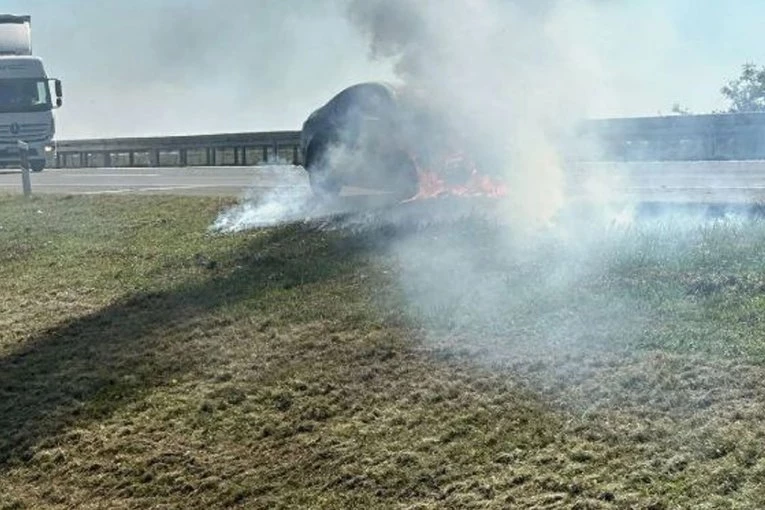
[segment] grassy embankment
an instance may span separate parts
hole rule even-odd
[[[492,226],[461,222],[422,229],[378,227],[355,233],[301,225],[222,236],[205,234],[223,204],[215,198],[43,197],[30,202],[5,196],[0,207],[0,508],[221,508],[236,504],[246,507],[583,508],[757,508],[765,499],[765,342],[762,335],[765,304],[765,224],[689,230],[683,233],[634,230],[579,257],[571,268],[553,240],[522,256],[493,245]],[[403,269],[390,247],[405,241],[408,251],[462,242],[477,235],[484,281],[461,283],[465,292],[412,303],[403,298],[428,294],[418,279],[397,280],[402,271],[428,275],[428,263]],[[492,304],[471,318],[475,303],[490,297]],[[572,269],[550,280],[550,267]]]

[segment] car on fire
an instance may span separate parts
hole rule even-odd
[[[323,106],[312,113],[302,126],[300,146],[303,165],[307,172],[312,190],[317,196],[330,197],[338,195],[344,185],[384,191],[401,200],[424,195],[433,196],[444,193],[466,194],[496,190],[484,177],[480,177],[473,159],[464,150],[465,144],[457,130],[448,128],[449,123],[416,95],[390,84],[379,82],[369,82],[350,86],[339,93]]]

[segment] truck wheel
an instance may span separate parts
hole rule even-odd
[[[305,167],[308,173],[310,186],[314,194],[321,197],[332,198],[338,196],[343,186],[340,180],[333,176],[330,165],[327,160],[328,149],[329,145],[317,141],[311,144],[307,151]]]
[[[30,163],[30,169],[34,172],[41,172],[45,169],[46,161],[44,160],[31,160]]]

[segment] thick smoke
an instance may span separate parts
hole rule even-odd
[[[614,330],[637,335],[644,317],[629,296],[606,296],[596,290],[611,268],[648,252],[659,258],[671,253],[657,253],[655,240],[687,231],[686,224],[700,225],[700,221],[688,220],[669,227],[638,227],[633,223],[636,204],[619,191],[631,187],[629,173],[595,165],[584,171],[567,162],[569,155],[597,148],[577,146],[576,127],[600,102],[617,96],[603,86],[609,75],[597,58],[592,33],[602,1],[545,1],[455,0],[447,3],[433,0],[353,0],[348,7],[349,20],[370,40],[370,57],[392,62],[401,87],[439,113],[469,146],[470,152],[481,155],[480,168],[509,183],[510,194],[488,217],[466,209],[463,217],[454,217],[461,205],[449,203],[412,207],[410,221],[448,213],[441,225],[420,236],[405,237],[389,245],[397,266],[399,287],[409,312],[433,333],[429,341],[446,348],[475,349],[493,359],[503,356],[550,358],[576,355],[611,344]]]
[[[372,58],[393,60],[396,74],[410,93],[440,113],[481,158],[483,170],[498,175],[510,184],[511,196],[508,202],[525,209],[528,217],[549,218],[563,205],[566,186],[560,147],[580,119],[588,115],[590,102],[599,94],[599,66],[582,31],[592,7],[586,2],[532,2],[485,0],[449,2],[448,8],[441,2],[429,0],[415,2],[407,0],[355,0],[349,6],[349,18],[369,39]]]
[[[608,345],[615,330],[639,334],[644,316],[629,295],[605,296],[598,289],[613,267],[650,257],[661,261],[686,248],[682,240],[694,238],[686,232],[702,224],[703,215],[670,220],[670,224],[634,225],[635,204],[618,190],[631,188],[631,169],[610,165],[591,165],[587,172],[570,164],[568,157],[598,147],[579,146],[574,129],[603,99],[618,96],[603,86],[609,74],[597,58],[591,32],[602,2],[568,1],[531,2],[487,0],[453,0],[446,9],[443,2],[406,0],[356,0],[348,3],[348,20],[368,39],[370,57],[392,65],[405,100],[433,110],[479,160],[481,170],[509,183],[510,195],[488,207],[455,199],[416,202],[365,215],[353,215],[340,227],[364,231],[386,222],[407,231],[413,224],[420,235],[399,237],[387,245],[397,265],[398,286],[409,313],[432,333],[433,343],[481,350],[493,359],[501,355],[568,356]],[[226,231],[277,224],[332,210],[314,208],[310,199],[280,196],[249,200],[222,215],[214,228]],[[426,143],[417,131],[410,132],[408,144]],[[344,164],[363,167],[365,161]],[[678,243],[664,242],[676,236]]]
[[[295,222],[309,219],[312,208],[310,191],[305,188],[282,189],[278,188],[264,194],[251,190],[245,194],[240,203],[223,211],[210,228],[210,232],[233,233],[256,228],[270,227],[289,222]]]

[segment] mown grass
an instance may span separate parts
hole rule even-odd
[[[132,197],[45,197],[29,201],[3,196],[0,207],[0,508],[377,508],[757,508],[765,498],[765,410],[763,322],[765,224],[582,230],[576,241],[552,234],[521,245],[523,238],[476,218],[421,225],[370,220],[364,228],[342,228],[342,220],[257,230],[234,235],[211,235],[206,230],[226,202],[210,198]]]

